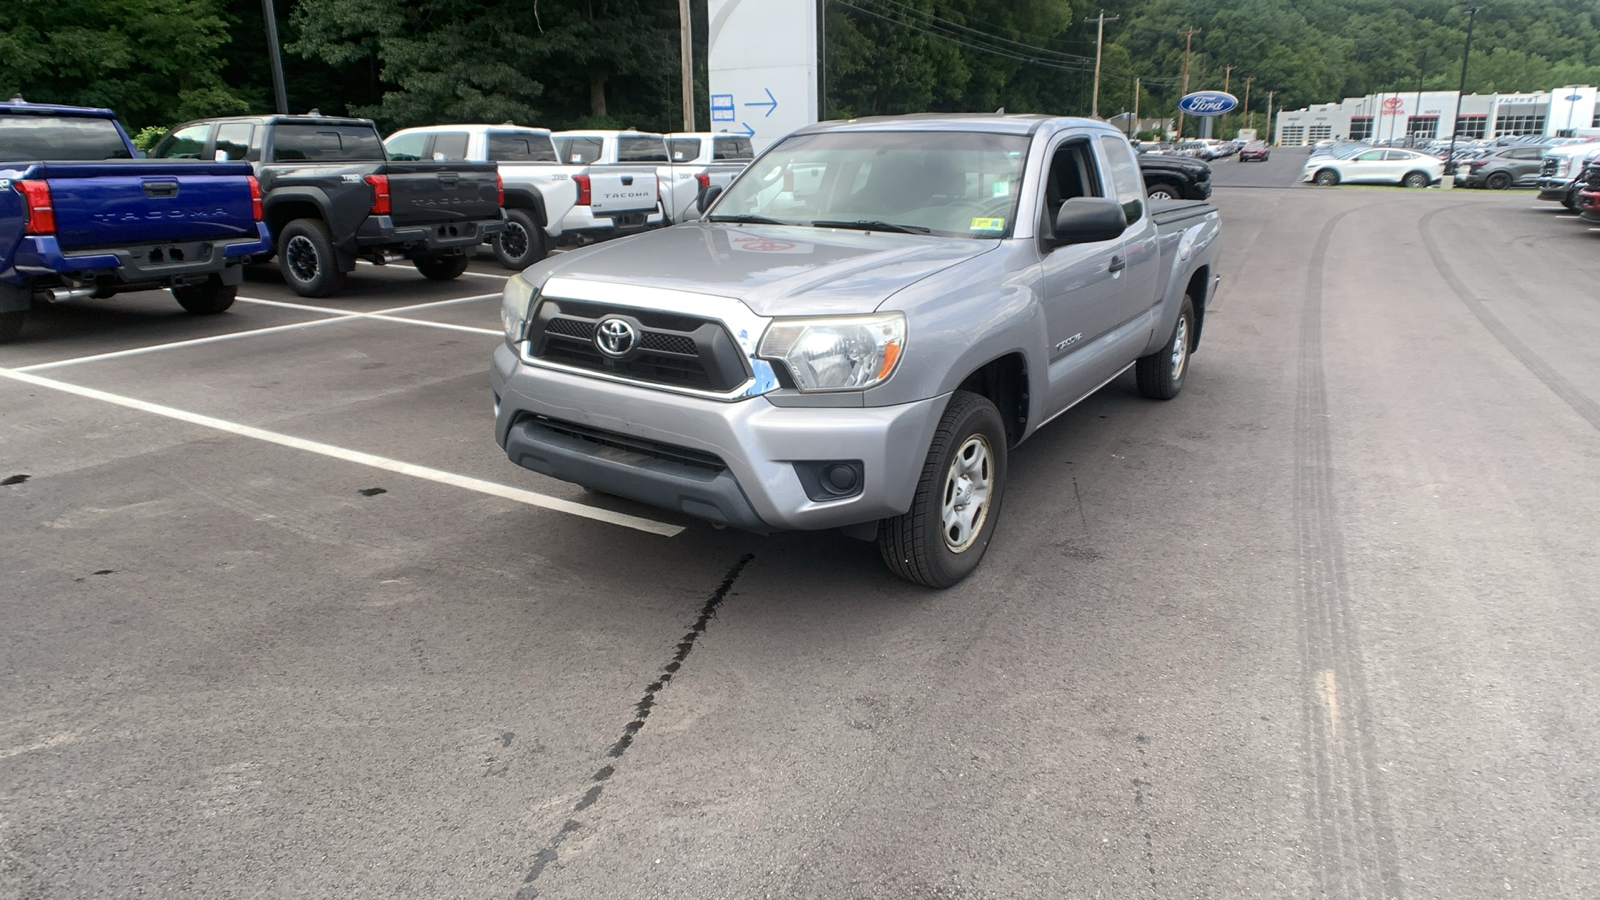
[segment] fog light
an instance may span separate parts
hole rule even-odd
[[[832,461],[798,461],[793,463],[797,475],[808,497],[813,501],[821,502],[850,498],[862,493],[864,482],[864,466],[860,460],[836,460]]]

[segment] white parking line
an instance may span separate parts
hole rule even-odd
[[[410,310],[414,307],[402,307],[379,311],[367,312],[340,309],[280,301],[239,297],[236,302],[240,302],[284,308],[305,310],[345,318],[365,318],[473,333],[498,336],[503,332],[496,329],[490,329],[402,317],[393,313]]]
[[[17,368],[14,372],[30,372],[170,350],[216,343],[267,334],[278,333],[320,326],[356,318],[352,316],[339,316],[330,318],[230,333],[147,346],[29,365]]]
[[[685,529],[680,526],[597,508],[483,480],[280,433],[35,375],[21,371],[0,368],[0,376],[14,381],[63,392],[224,432],[340,460],[456,487],[537,507],[667,537],[675,536]]]
[[[510,276],[497,275],[488,273],[482,273],[469,271],[465,271],[460,275],[465,276],[484,278],[493,278],[503,280],[508,279]],[[379,266],[367,260],[357,260],[358,265],[375,268],[387,268],[388,264],[383,266]]]

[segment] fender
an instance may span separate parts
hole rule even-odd
[[[504,206],[508,209],[516,208],[533,210],[536,222],[539,226],[547,229],[549,224],[545,201],[542,193],[532,188],[507,185],[504,190],[505,198]]]

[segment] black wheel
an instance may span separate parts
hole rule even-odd
[[[10,311],[0,313],[0,343],[5,343],[15,340],[20,334],[26,311]]]
[[[505,228],[492,242],[493,251],[500,264],[509,269],[520,271],[544,258],[548,253],[545,232],[528,212],[520,209],[507,209]]]
[[[1187,365],[1193,345],[1195,315],[1192,300],[1186,295],[1182,303],[1179,316],[1169,340],[1161,350],[1139,359],[1136,364],[1137,389],[1142,396],[1153,399],[1168,400],[1177,396],[1181,390],[1187,373]]]
[[[414,263],[418,271],[426,278],[433,281],[449,281],[458,277],[466,270],[469,261],[464,254],[450,254],[452,255],[420,256],[415,258]]]
[[[1405,175],[1400,184],[1406,188],[1425,188],[1431,183],[1431,179],[1425,172],[1415,171]]]
[[[331,295],[342,288],[344,280],[327,226],[319,219],[302,218],[291,221],[281,231],[278,241],[279,268],[287,284],[301,296],[320,297]]]
[[[202,284],[171,288],[171,292],[182,307],[191,314],[204,315],[221,313],[231,307],[237,295],[237,285],[224,285],[218,275],[213,274]]]
[[[949,588],[971,574],[982,560],[999,517],[1007,473],[1007,443],[1002,417],[993,403],[981,395],[960,391],[954,394],[935,432],[910,509],[905,514],[882,521],[877,540],[886,565],[902,578],[933,588]]]
[[[1485,181],[1485,187],[1494,190],[1504,190],[1510,188],[1513,183],[1513,178],[1508,172],[1497,172],[1490,175]]]
[[[1158,184],[1147,188],[1147,196],[1151,199],[1180,199],[1180,193],[1175,187],[1164,184]]]
[[[1316,185],[1323,186],[1334,186],[1340,183],[1340,176],[1335,170],[1329,169],[1322,169],[1316,173],[1313,180]]]
[[[1574,185],[1567,193],[1561,202],[1567,210],[1577,212],[1579,208],[1578,205],[1578,194],[1580,190],[1580,186]]]

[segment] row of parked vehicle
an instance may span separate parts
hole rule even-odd
[[[1517,187],[1535,187],[1577,210],[1576,179],[1584,164],[1600,147],[1600,139],[1531,137],[1478,142],[1460,146],[1452,158],[1447,141],[1441,148],[1430,142],[1409,149],[1393,144],[1375,145],[1363,142],[1324,142],[1314,147],[1305,165],[1302,180],[1324,186],[1346,183],[1386,183],[1422,188],[1438,182],[1452,167],[1448,159],[1454,159],[1455,186],[1501,190]]]
[[[175,127],[144,159],[110,110],[27,103],[20,96],[0,105],[0,341],[16,337],[25,313],[36,304],[167,288],[188,312],[219,313],[232,305],[246,263],[276,259],[287,284],[303,296],[335,294],[359,259],[382,265],[408,260],[428,280],[450,280],[461,275],[479,244],[489,244],[502,264],[520,271],[559,244],[594,241],[671,224],[693,213],[709,189],[728,185],[753,156],[748,138],[725,134],[657,134],[632,131],[559,132],[513,125],[455,125],[403,130],[384,140],[371,120],[322,116],[251,116],[197,120]]]

